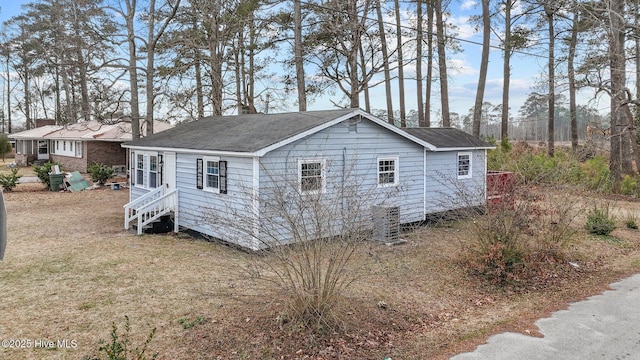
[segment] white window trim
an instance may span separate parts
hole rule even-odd
[[[83,141],[69,140],[55,140],[55,152],[51,152],[61,156],[79,158],[83,158]],[[53,139],[51,147],[53,148]]]
[[[473,170],[473,153],[471,152],[458,152],[456,158],[456,170],[457,178],[460,179],[467,179],[472,178]],[[460,161],[460,157],[467,155],[468,155],[469,159],[469,166],[468,173],[465,175],[460,175],[459,171]]]
[[[298,159],[298,190],[302,194],[307,194],[311,195],[316,194],[322,194],[326,193],[326,158],[313,158],[309,159]],[[311,163],[321,163],[321,188],[318,190],[314,190],[302,191],[302,164],[308,164]]]
[[[135,187],[148,190],[155,189],[161,185],[159,177],[159,166],[160,168],[158,153],[156,152],[145,152],[135,151],[135,162],[134,166],[135,174]],[[156,187],[153,188],[149,186],[150,184],[149,178],[152,173],[150,170],[150,157],[155,155],[156,159]],[[139,181],[138,176],[138,156],[143,155],[143,177],[142,181]]]
[[[220,192],[220,167],[219,162],[221,161],[219,157],[207,157],[203,157],[202,172],[202,190],[206,192],[216,193],[219,194]],[[207,181],[207,162],[218,162],[218,187],[216,188],[208,186]]]
[[[377,164],[376,162],[377,168],[377,187],[386,187],[397,186],[399,182],[399,156],[382,156],[377,158]],[[394,171],[393,169],[394,177],[394,181],[391,183],[380,183],[380,161],[394,161]]]
[[[83,146],[82,141],[76,141],[74,154],[76,158],[82,158],[83,156]]]

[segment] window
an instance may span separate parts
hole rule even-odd
[[[197,159],[196,168],[197,166],[197,188],[202,189],[206,191],[224,194],[227,194],[227,187],[226,180],[227,176],[226,172],[227,168],[227,161],[222,161],[217,157],[206,157],[203,159]]]
[[[472,174],[471,152],[458,152],[457,171],[457,175],[459,179],[464,178],[471,178]]]
[[[136,168],[136,179],[135,183],[140,186],[144,186],[144,156],[143,154],[139,154],[137,155]]]
[[[299,160],[299,168],[300,190],[304,193],[317,193],[324,192],[325,184],[325,178],[324,174],[325,160]]]
[[[151,188],[155,188],[157,187],[158,169],[158,165],[157,156],[152,155],[150,156],[149,157],[149,187]]]
[[[378,186],[393,186],[398,184],[398,157],[387,157],[385,158],[378,158]]]
[[[38,154],[48,154],[48,142],[45,140],[42,140],[38,141]]]
[[[82,157],[82,142],[78,141],[76,142],[75,151],[75,156],[78,157]]]
[[[214,190],[219,190],[219,160],[207,160],[206,162],[205,187]]]
[[[134,182],[137,187],[148,188],[156,188],[159,184],[159,170],[158,155],[155,153],[137,153],[135,156],[135,180]]]

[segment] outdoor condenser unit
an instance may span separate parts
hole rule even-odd
[[[379,241],[386,243],[393,243],[400,240],[400,228],[399,207],[395,206],[373,206],[372,211],[373,229],[372,240]]]

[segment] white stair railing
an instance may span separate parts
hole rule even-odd
[[[162,216],[174,211],[174,231],[178,232],[178,218],[177,214],[178,204],[178,193],[176,189],[166,193],[164,187],[160,187],[125,205],[125,222],[124,226],[127,231],[132,221],[137,221],[137,231],[138,235],[142,234],[143,227],[157,220]]]

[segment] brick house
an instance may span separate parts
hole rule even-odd
[[[36,161],[50,161],[59,163],[65,171],[75,171],[86,172],[87,166],[95,163],[99,163],[124,169],[128,168],[126,151],[121,144],[132,139],[131,124],[126,122],[111,124],[103,124],[96,121],[90,121],[62,126],[58,125],[46,125],[10,135],[10,138],[16,141],[16,151],[15,160],[18,165],[26,166]],[[165,122],[155,121],[153,131],[158,132],[171,128],[171,124]],[[140,133],[146,134],[144,127]]]

